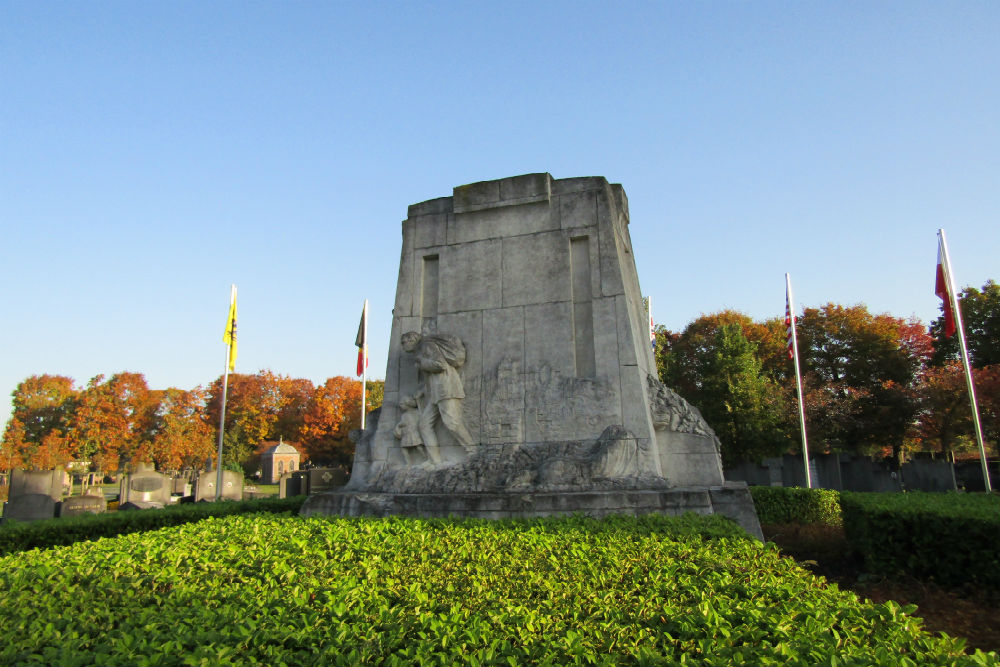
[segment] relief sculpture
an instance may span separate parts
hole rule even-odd
[[[431,462],[438,463],[441,458],[435,426],[440,422],[456,441],[470,455],[474,450],[474,442],[464,422],[463,409],[464,389],[457,369],[465,363],[466,351],[464,344],[458,337],[447,334],[432,334],[424,335],[414,332],[406,332],[401,337],[402,350],[414,356],[420,382],[420,388],[413,397],[419,406],[419,417],[417,421],[417,432]]]

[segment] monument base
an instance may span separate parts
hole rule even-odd
[[[301,509],[301,515],[366,516],[459,517],[495,519],[543,517],[557,515],[582,514],[594,517],[613,515],[640,515],[654,513],[678,515],[688,512],[699,514],[720,514],[734,520],[752,536],[764,540],[749,490],[744,482],[726,482],[723,486],[641,490],[612,490],[569,492],[460,493],[447,494],[381,493],[338,491],[310,496]]]

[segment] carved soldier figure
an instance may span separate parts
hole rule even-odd
[[[421,335],[415,332],[408,332],[401,335],[402,350],[416,355],[416,365],[424,379],[422,394],[420,418],[420,435],[432,461],[440,460],[437,438],[433,428],[439,420],[462,447],[470,454],[473,450],[473,440],[466,427],[462,413],[462,401],[466,396],[457,370],[465,361],[465,346],[457,337],[445,334]]]

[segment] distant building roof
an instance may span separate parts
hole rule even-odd
[[[299,454],[298,450],[290,444],[279,442],[265,451],[266,454]]]

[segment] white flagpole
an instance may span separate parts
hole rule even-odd
[[[980,454],[983,477],[986,492],[992,491],[985,448],[982,433],[974,386],[968,354],[962,319],[956,289],[951,270],[949,257],[944,230],[939,228],[938,233],[942,251],[943,267],[952,310],[958,335],[962,360],[970,402],[976,439]]]
[[[809,464],[809,456],[805,421],[804,404],[797,340],[795,313],[790,276],[786,272],[786,293],[789,322],[793,352],[794,367],[798,397],[798,407],[805,471],[806,487],[812,489],[812,482]]]
[[[366,388],[367,366],[367,334],[368,324],[367,320],[368,308],[368,300],[365,299],[363,308],[362,323],[363,330],[362,367],[362,386],[361,409],[361,430],[364,431],[366,422]]]
[[[215,500],[217,501],[221,499],[223,480],[222,464],[223,446],[224,427],[230,355],[232,343],[230,339],[226,349],[226,357],[224,367],[224,379],[218,440],[216,464],[217,474]],[[231,285],[231,304],[230,309],[232,309],[232,304],[235,303],[237,291],[235,284]]]

